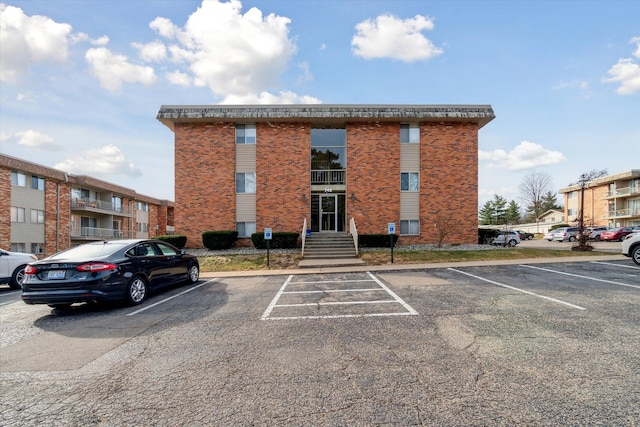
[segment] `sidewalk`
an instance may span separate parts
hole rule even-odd
[[[401,271],[419,270],[454,267],[471,267],[493,265],[543,264],[548,263],[580,262],[589,261],[619,261],[629,259],[621,254],[614,254],[610,255],[579,256],[571,257],[555,257],[508,260],[490,260],[463,262],[433,263],[413,264],[393,264],[362,266],[347,266],[295,269],[252,270],[248,271],[214,272],[208,272],[199,274],[201,279],[228,277],[240,277],[286,275],[295,275],[329,273],[364,272],[378,272]]]

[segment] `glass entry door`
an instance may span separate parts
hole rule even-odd
[[[337,195],[320,195],[320,231],[337,231],[336,227],[337,219]]]

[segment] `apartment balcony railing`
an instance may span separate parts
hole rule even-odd
[[[86,198],[74,198],[71,202],[71,208],[74,210],[80,210],[91,211],[130,217],[134,216],[135,212],[126,206],[118,205],[114,205],[113,203],[99,200],[93,200]]]
[[[603,214],[602,218],[605,219],[625,217],[633,217],[640,216],[640,208],[635,208],[633,209],[621,209],[611,210],[604,214]]]
[[[311,184],[324,185],[342,185],[346,184],[346,170],[341,170],[330,169],[326,170],[311,170]]]
[[[118,230],[105,228],[87,227],[81,227],[71,229],[71,237],[75,239],[94,240],[104,240],[125,239],[136,238],[136,231]]]
[[[618,188],[612,191],[607,192],[605,198],[622,197],[624,197],[632,195],[640,194],[640,187],[625,187],[621,188]]]

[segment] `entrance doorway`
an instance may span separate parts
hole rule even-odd
[[[311,228],[313,232],[343,232],[345,229],[345,194],[312,194],[311,207],[312,207],[311,218]]]

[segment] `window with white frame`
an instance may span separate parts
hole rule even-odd
[[[400,220],[400,235],[419,235],[419,220]]]
[[[236,193],[256,193],[256,180],[255,173],[248,173],[236,173]]]
[[[401,172],[401,191],[415,192],[419,191],[419,172]]]
[[[578,209],[573,208],[569,208],[571,209],[568,209],[568,215],[570,216],[574,216],[578,214]]]
[[[31,243],[31,253],[36,254],[43,254],[45,251],[44,243]]]
[[[577,191],[573,191],[568,193],[568,199],[573,199],[577,198],[578,194],[578,192]]]
[[[41,177],[35,176],[31,176],[31,189],[42,191],[44,191],[45,183],[45,179]]]
[[[11,222],[24,223],[26,222],[25,213],[25,208],[17,207],[13,206],[11,207],[10,220]]]
[[[31,217],[31,223],[34,224],[44,224],[45,220],[45,210],[31,209],[30,213]]]
[[[137,210],[142,211],[148,211],[148,205],[147,203],[138,201],[137,204]]]
[[[139,223],[141,222],[137,223],[137,231],[140,232],[148,232],[149,230],[149,224],[147,223]]]
[[[14,252],[26,252],[26,244],[24,243],[11,243],[11,251]]]
[[[419,143],[420,139],[420,128],[418,124],[400,124],[400,143]]]
[[[238,237],[251,237],[252,234],[256,232],[256,226],[255,222],[237,222],[236,225],[236,230],[238,233]]]
[[[26,176],[23,172],[12,171],[11,174],[11,183],[13,186],[17,186],[26,187]]]
[[[256,144],[256,128],[255,124],[236,124],[236,144]]]

